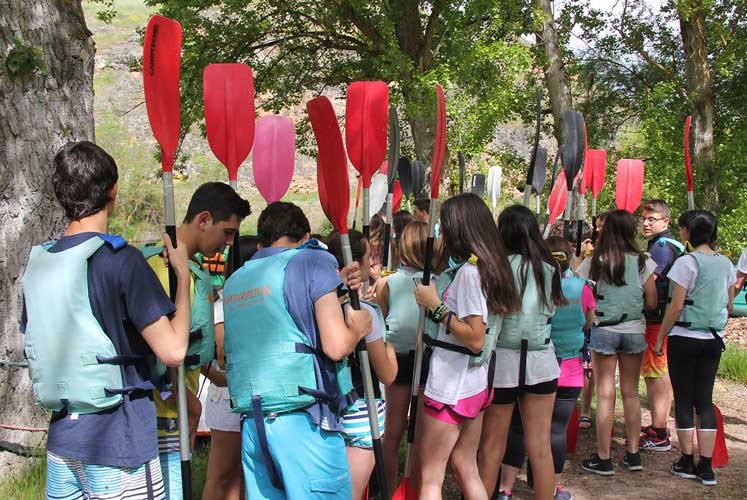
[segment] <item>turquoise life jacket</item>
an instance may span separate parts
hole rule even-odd
[[[684,327],[692,330],[709,331],[720,341],[719,332],[725,329],[728,319],[727,307],[728,303],[728,282],[733,269],[732,263],[724,256],[720,254],[709,255],[699,252],[693,252],[686,255],[692,257],[697,264],[698,272],[692,291],[688,291],[683,312],[683,320],[675,322],[675,325]]]
[[[136,386],[124,386],[122,364],[146,364],[149,360],[145,357],[120,354],[93,314],[88,293],[88,259],[106,242],[116,251],[127,245],[126,240],[116,236],[99,235],[64,251],[53,253],[48,251],[53,243],[33,247],[22,282],[27,318],[23,352],[28,360],[36,403],[52,411],[59,411],[66,407],[70,413],[89,414],[112,408],[121,404],[124,394],[137,390],[153,389],[153,384],[148,380]]]
[[[584,343],[583,327],[586,321],[582,303],[582,294],[587,281],[579,277],[566,277],[561,280],[563,294],[568,301],[568,305],[556,308],[551,324],[551,339],[555,349],[556,356],[562,360],[580,357]]]
[[[530,264],[526,262],[526,268],[522,266],[522,257],[517,254],[513,254],[508,257],[513,273],[516,290],[522,290],[521,276],[526,270],[526,278],[522,295],[522,307],[520,311],[504,317],[500,331],[497,338],[496,347],[515,350],[522,350],[522,341],[526,341],[526,350],[532,351],[549,349],[553,347],[550,339],[551,329],[551,322],[555,309],[551,299],[552,281],[556,268],[544,261],[542,273],[547,305],[544,304]]]
[[[319,246],[314,239],[307,244],[269,256],[248,261],[227,280],[224,289],[225,337],[224,341],[228,386],[234,412],[259,415],[303,409],[319,401],[325,402],[334,413],[341,416],[355,399],[348,362],[333,362],[323,353],[319,338],[310,339],[298,327],[285,306],[284,292],[285,270],[291,259],[303,251],[315,251]]]
[[[440,324],[434,321],[429,314],[427,316],[423,341],[428,346],[432,349],[436,347],[463,354],[470,356],[469,362],[470,366],[479,366],[492,357],[496,342],[497,334],[500,330],[502,318],[500,315],[492,314],[488,314],[488,321],[486,327],[486,337],[481,352],[474,352],[463,346],[438,339],[438,335]],[[455,276],[460,268],[464,265],[466,261],[456,263],[450,262],[453,265],[439,275],[435,281],[435,285],[439,298],[443,299],[444,294],[453,281]],[[492,375],[489,379],[489,383],[492,383]]]
[[[215,330],[213,312],[214,288],[210,274],[202,265],[190,259],[189,266],[191,275],[193,279],[193,286],[194,294],[192,300],[189,344],[184,360],[185,369],[190,370],[198,368],[212,361],[215,357]],[[146,260],[162,253],[165,247],[160,246],[146,246],[141,249]]]
[[[596,310],[597,322],[596,326],[600,327],[611,326],[627,321],[637,320],[643,318],[644,300],[644,288],[640,281],[638,266],[638,255],[626,254],[625,259],[624,280],[626,285],[619,287],[601,280],[596,283],[596,297],[597,305]]]
[[[406,354],[415,350],[417,333],[418,319],[421,310],[414,299],[415,281],[422,279],[422,271],[416,271],[406,268],[402,268],[387,278],[387,285],[389,290],[388,313],[386,320],[387,336],[387,341],[392,343],[397,354]]]

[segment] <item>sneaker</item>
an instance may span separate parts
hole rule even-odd
[[[582,468],[587,471],[604,476],[610,476],[614,475],[613,465],[611,458],[606,459],[602,459],[595,453],[588,459],[582,461]]]
[[[710,465],[705,465],[701,459],[695,469],[695,473],[700,480],[703,485],[710,486],[716,485],[717,483],[713,469]]]
[[[504,490],[500,490],[495,494],[494,494],[491,500],[508,500],[512,499],[512,493],[509,491]]]
[[[641,429],[641,434],[642,436],[646,436],[651,435],[651,434],[656,435],[655,431],[653,431],[652,425],[647,425],[649,426],[641,426],[640,431]]]
[[[688,479],[696,479],[697,477],[694,462],[693,464],[692,458],[688,459],[682,455],[677,461],[673,462],[670,469],[673,474],[678,477]]]
[[[657,436],[655,431],[653,431],[653,435],[646,435],[641,438],[639,446],[641,450],[646,451],[666,452],[671,451],[672,448],[670,438],[667,436],[662,439]]]
[[[554,500],[573,500],[573,498],[572,494],[568,491],[563,489],[562,487],[558,486],[555,493],[554,498]]]
[[[622,460],[623,465],[627,466],[630,471],[642,471],[643,469],[641,462],[640,453],[638,452],[634,453],[626,452],[626,453]]]

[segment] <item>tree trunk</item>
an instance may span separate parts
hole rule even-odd
[[[704,208],[715,212],[719,205],[719,197],[714,158],[714,100],[712,86],[712,78],[708,61],[708,50],[705,35],[705,21],[706,9],[699,0],[689,0],[680,10],[680,27],[685,57],[685,70],[688,95],[692,105],[693,127],[693,163],[696,172],[702,173],[704,188]]]
[[[533,6],[535,10],[540,12],[542,17],[542,27],[535,32],[537,44],[540,49],[540,57],[543,63],[545,78],[549,92],[554,122],[554,134],[559,145],[563,143],[563,128],[565,111],[572,108],[572,99],[562,58],[562,53],[559,45],[558,38],[554,23],[551,0],[533,0]]]
[[[54,199],[51,180],[53,169],[52,160],[57,150],[68,141],[92,140],[94,135],[93,110],[93,92],[94,44],[85,22],[80,0],[49,0],[45,1],[11,0],[0,4],[0,98],[0,208],[0,309],[0,358],[23,361],[23,339],[18,327],[22,308],[21,280],[31,246],[59,236],[64,226],[63,213]],[[27,426],[46,426],[47,414],[35,406],[28,371],[24,368],[12,367],[0,362],[0,423]],[[47,72],[36,69],[12,76],[7,69],[5,59],[12,47],[14,37],[24,46],[41,49]],[[24,445],[40,445],[39,434],[0,429],[0,441]],[[9,460],[10,456],[1,456],[0,461],[0,476]]]

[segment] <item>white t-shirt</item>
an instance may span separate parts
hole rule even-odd
[[[459,400],[477,395],[488,387],[488,360],[479,366],[470,366],[470,356],[441,348],[435,348],[431,357],[429,373],[425,392],[426,396],[436,401],[447,404],[456,404]],[[487,326],[488,309],[485,296],[482,291],[480,277],[477,267],[466,262],[457,272],[452,282],[444,294],[444,302],[450,311],[454,312],[459,321],[471,316],[481,316],[483,321]],[[446,332],[445,324],[441,324],[438,333],[438,340],[464,346],[454,335]]]
[[[624,321],[615,325],[608,326],[604,326],[604,330],[617,333],[637,333],[644,334],[646,330],[646,323],[643,317],[640,319],[628,321]],[[639,273],[640,283],[643,287],[649,278],[655,271],[657,266],[655,261],[646,254],[647,258],[645,262],[645,267],[643,272]],[[576,271],[577,275],[586,279],[590,279],[590,273],[591,257],[586,257]]]
[[[368,304],[361,302],[361,308],[368,311],[372,319],[372,329],[370,333],[366,336],[366,344],[372,343],[384,337],[384,326],[379,319],[379,316],[374,308]]]
[[[747,275],[747,248],[745,248],[739,259],[736,270],[743,274]]]
[[[683,256],[677,259],[668,273],[667,278],[671,281],[681,286],[687,290],[688,294],[693,291],[698,273],[698,266],[694,257]],[[673,326],[669,334],[671,336],[679,336],[705,340],[714,339],[711,331],[693,330],[680,326]],[[733,287],[736,281],[736,273],[733,268],[728,280],[728,288]],[[723,317],[728,317],[728,312],[725,307],[722,312]],[[678,319],[678,321],[684,321],[684,310]],[[723,336],[724,332],[722,331],[718,333]]]

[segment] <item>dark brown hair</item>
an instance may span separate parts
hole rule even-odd
[[[646,255],[640,250],[635,240],[636,230],[636,224],[634,216],[626,210],[615,210],[607,213],[602,231],[599,235],[599,239],[592,255],[589,276],[592,281],[602,281],[620,287],[626,284],[624,277],[625,271],[625,256],[629,254],[638,256],[638,269],[641,273],[645,268]]]

